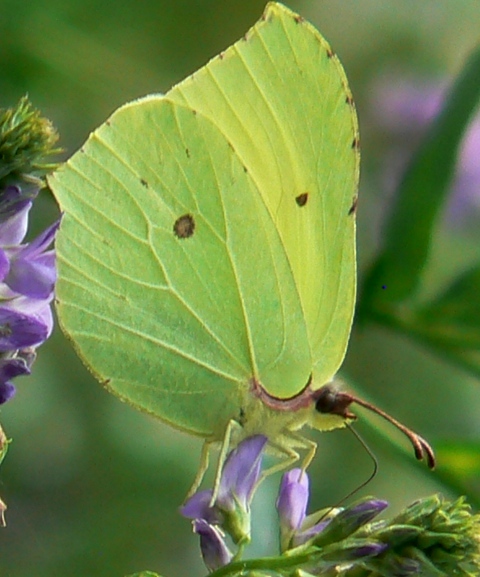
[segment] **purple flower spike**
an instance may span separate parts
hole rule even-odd
[[[21,244],[27,231],[29,212],[38,190],[11,185],[0,192],[0,403],[5,402],[14,395],[15,388],[9,379],[22,374],[28,374],[35,357],[35,351],[31,348],[41,345],[50,335],[53,327],[53,319],[50,307],[56,276],[54,250],[48,250],[53,241],[59,225],[59,221],[52,225],[30,243]]]
[[[201,518],[193,522],[194,532],[200,536],[200,545],[203,559],[207,568],[212,572],[229,563],[233,556],[224,541],[221,531],[216,527],[211,525]]]

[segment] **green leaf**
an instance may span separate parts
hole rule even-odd
[[[441,295],[416,312],[411,319],[404,318],[404,326],[407,330],[438,350],[447,355],[455,362],[480,377],[480,308],[479,304],[480,286],[480,264],[466,272],[454,281],[450,287]]]
[[[431,302],[417,313],[418,320],[427,334],[431,334],[433,339],[458,346],[476,349],[480,349],[480,308],[478,304],[480,293],[480,263],[456,279],[450,287],[439,297]]]
[[[398,189],[395,203],[385,224],[385,244],[381,255],[374,265],[364,285],[363,297],[369,299],[361,304],[365,314],[372,308],[380,309],[413,296],[419,284],[431,244],[433,227],[449,191],[450,184],[455,168],[458,150],[465,130],[477,106],[480,96],[480,49],[476,49],[469,59],[446,99],[443,109],[431,126],[418,152],[411,162]]]
[[[475,486],[480,478],[480,443],[476,442],[460,441],[456,442],[451,441],[443,443],[436,443],[437,455],[441,464],[441,473],[453,477],[463,485],[463,491]]]

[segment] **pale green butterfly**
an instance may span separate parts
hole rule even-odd
[[[356,399],[329,386],[344,358],[354,311],[356,281],[355,248],[355,213],[359,166],[357,115],[343,68],[328,44],[313,27],[281,4],[269,2],[260,21],[238,42],[167,93],[138,100],[121,107],[88,140],[80,150],[48,180],[64,214],[56,246],[58,262],[57,307],[61,325],[90,371],[112,392],[138,408],[155,415],[172,426],[206,439],[202,462],[194,487],[198,486],[208,462],[208,447],[213,443],[223,443],[218,474],[227,450],[245,437],[260,433],[268,437],[271,451],[285,458],[274,469],[282,468],[299,458],[298,449],[307,449],[304,467],[312,458],[316,445],[298,432],[305,424],[322,431],[341,426],[355,416],[346,409]],[[432,450],[422,438],[403,428],[414,444],[419,459],[424,451],[433,466]]]

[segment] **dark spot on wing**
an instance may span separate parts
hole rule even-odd
[[[301,207],[305,206],[308,200],[308,196],[309,196],[308,192],[306,192],[299,195],[295,198],[295,200],[298,206]]]
[[[327,57],[331,59],[332,58],[336,55],[335,54],[331,48],[329,46],[327,49]]]
[[[353,199],[353,201],[348,213],[349,216],[355,213],[357,208],[358,198],[356,194]]]
[[[352,142],[352,149],[354,149],[358,150],[360,147],[360,142],[358,137],[355,137]]]
[[[187,158],[190,158],[190,152],[188,148],[185,149],[185,150]]]
[[[347,94],[347,95],[345,100],[348,105],[353,106],[354,106],[354,102],[353,97],[351,94]]]
[[[195,227],[195,222],[193,216],[190,214],[186,214],[179,217],[175,222],[173,228],[174,233],[176,237],[182,239],[191,237],[194,233]]]
[[[302,23],[303,21],[304,23],[304,18],[299,15],[294,15],[294,21],[298,24]]]
[[[145,187],[148,187],[148,183],[146,179],[142,178],[140,180],[141,184]]]

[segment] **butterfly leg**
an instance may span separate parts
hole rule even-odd
[[[211,451],[213,442],[206,439],[203,444],[201,452],[200,459],[199,467],[193,482],[185,498],[185,502],[197,491],[200,485],[209,466],[209,462],[210,452]]]
[[[236,420],[230,419],[227,425],[221,447],[216,469],[213,492],[210,502],[210,506],[213,506],[216,500],[218,495],[221,477],[224,465],[229,451],[231,447],[232,434],[241,426]]]
[[[262,474],[257,485],[258,485],[267,477],[277,472],[285,470],[300,460],[300,455],[296,449],[305,450],[306,454],[302,463],[302,471],[306,470],[313,459],[316,452],[317,444],[313,441],[293,431],[289,431],[280,441],[270,441],[269,445],[281,459],[279,462],[265,470]]]

